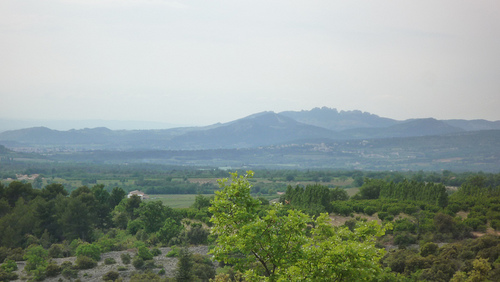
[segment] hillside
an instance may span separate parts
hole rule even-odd
[[[239,149],[320,140],[328,141],[337,140],[379,139],[399,137],[432,136],[468,131],[472,131],[476,129],[487,130],[500,128],[500,122],[492,122],[481,120],[468,121],[464,120],[452,120],[442,121],[431,118],[402,121],[398,121],[359,111],[338,112],[337,110],[323,107],[313,109],[309,111],[272,113],[266,112],[259,113],[226,123],[219,123],[203,127],[185,127],[156,130],[113,130],[103,127],[63,131],[55,130],[44,127],[38,127],[8,131],[0,133],[0,143],[10,148],[26,149],[31,148],[37,151],[114,150],[196,150],[219,149]]]
[[[309,111],[290,111],[280,112],[279,114],[289,117],[303,123],[326,128],[335,131],[340,131],[357,128],[376,128],[392,126],[398,123],[398,121],[392,119],[379,117],[377,115],[359,111],[342,111],[338,112],[337,109],[333,109],[325,107],[320,108],[315,108]]]

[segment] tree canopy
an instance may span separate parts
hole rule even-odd
[[[333,227],[329,222],[328,214],[322,214],[314,219],[298,210],[290,209],[281,204],[274,204],[260,216],[257,212],[260,202],[250,196],[250,184],[248,180],[254,173],[250,171],[245,175],[239,176],[235,172],[230,179],[223,179],[219,183],[223,191],[217,192],[209,210],[213,215],[211,220],[213,224],[212,233],[218,236],[216,247],[211,251],[217,260],[232,264],[239,270],[243,272],[246,279],[252,281],[339,281],[355,279],[359,281],[376,279],[383,271],[378,262],[384,254],[384,250],[376,248],[374,238],[384,234],[386,229],[374,222],[362,223],[352,232],[346,227]]]

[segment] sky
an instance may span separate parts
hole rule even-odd
[[[219,122],[226,122],[264,111],[310,110],[315,107],[328,107],[340,110],[359,110],[399,120],[416,118],[500,120],[500,0],[472,1],[451,0],[305,1],[233,1],[91,0],[1,0],[0,8],[0,119],[149,121],[187,125],[207,125]]]

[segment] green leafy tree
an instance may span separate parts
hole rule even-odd
[[[80,256],[86,256],[91,258],[95,260],[95,261],[99,261],[100,260],[101,252],[100,248],[96,245],[87,243],[83,243],[85,244],[82,244],[77,247],[75,252],[77,257]]]
[[[122,188],[118,187],[114,187],[111,192],[110,194],[109,201],[110,208],[112,209],[120,203],[125,197],[126,193]]]
[[[171,239],[178,236],[182,231],[184,229],[183,225],[171,218],[167,218],[164,223],[164,224],[157,233],[157,236],[162,243],[167,244],[168,244]]]
[[[192,204],[192,208],[199,210],[206,208],[210,206],[210,198],[202,195],[200,194],[198,194],[195,199],[195,201],[193,205]]]
[[[67,192],[62,184],[54,183],[53,183],[46,186],[42,189],[42,197],[44,197],[47,201],[55,199],[58,195],[67,196],[68,194],[68,192]]]
[[[45,277],[46,268],[48,264],[48,251],[41,246],[33,245],[28,248],[24,257],[26,263],[25,270],[34,275],[34,280],[43,280]]]
[[[250,171],[244,176],[232,175],[231,181],[224,179],[219,182],[223,191],[217,192],[209,210],[213,215],[211,220],[213,224],[212,233],[217,236],[217,245],[211,252],[217,260],[234,265],[237,270],[244,271],[246,279],[253,281],[325,281],[374,280],[382,273],[379,261],[385,252],[374,247],[374,237],[383,235],[385,230],[375,222],[365,223],[359,226],[352,232],[347,228],[337,229],[328,224],[328,214],[323,214],[313,221],[310,217],[299,211],[291,209],[286,211],[281,204],[273,205],[261,217],[255,212],[260,202],[250,196],[250,185],[248,179],[254,173]],[[313,222],[312,236],[307,236],[307,224]]]

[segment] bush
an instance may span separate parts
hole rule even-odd
[[[113,258],[107,258],[104,260],[104,264],[107,265],[115,264],[116,262],[117,261]]]
[[[9,273],[14,271],[18,269],[17,263],[15,261],[8,259],[0,266],[0,268],[3,270]]]
[[[378,218],[383,221],[390,215],[388,214],[390,213],[386,212],[380,211],[382,212],[378,212]]]
[[[76,269],[74,269],[71,263],[72,262],[65,262],[61,264],[62,272],[63,277],[70,279],[71,278],[76,278],[78,273]]]
[[[153,255],[146,246],[142,246],[138,248],[138,252],[137,256],[138,256],[144,260],[149,260],[153,259]]]
[[[154,262],[154,260],[148,260],[144,261],[144,263],[143,268],[146,269],[150,269],[157,268],[157,267]]]
[[[129,253],[122,253],[120,256],[121,259],[124,264],[129,264],[131,261],[131,257]]]
[[[89,269],[93,268],[97,266],[97,262],[93,259],[87,256],[81,255],[82,256],[78,256],[75,262],[77,268],[80,269]]]
[[[100,260],[101,251],[100,249],[97,245],[86,243],[80,245],[76,248],[76,252],[75,252],[77,257],[81,256],[85,256],[90,258],[96,261]]]
[[[161,255],[161,250],[157,249],[159,248],[154,248],[152,250],[151,248],[151,253],[154,257],[155,256]]]
[[[420,255],[423,257],[425,257],[432,254],[436,254],[438,249],[438,245],[434,243],[430,242],[425,244],[420,248]]]
[[[106,281],[114,281],[118,279],[120,275],[119,274],[118,272],[114,271],[110,271],[108,272],[103,276],[103,280]]]
[[[190,244],[202,244],[206,243],[208,236],[210,233],[209,231],[203,228],[201,224],[193,224],[190,229],[185,233],[187,233],[186,235]]]
[[[131,281],[162,281],[160,277],[156,274],[150,271],[147,271],[143,273],[136,273],[132,274],[130,282]]]
[[[69,251],[61,244],[52,244],[48,250],[49,257],[54,258],[62,258],[69,255]]]
[[[137,256],[136,255],[133,259],[132,264],[136,269],[142,269],[144,266],[144,261],[141,257]]]
[[[18,279],[18,275],[17,274],[12,272],[8,272],[3,269],[0,269],[0,281],[5,281],[16,280]]]
[[[46,268],[46,273],[47,277],[52,277],[56,276],[61,273],[61,267],[55,263],[52,262],[48,264]]]
[[[128,268],[124,266],[120,266],[116,269],[118,269],[118,271],[124,271],[128,270]]]
[[[5,258],[5,259],[9,259],[15,261],[23,261],[24,259],[25,251],[21,248],[15,248],[13,249],[8,249],[8,254]]]
[[[169,251],[166,255],[166,257],[178,257],[179,255],[179,249],[175,246],[174,245],[171,249],[171,251]]]
[[[396,216],[401,212],[401,208],[398,206],[392,206],[387,209],[387,211],[388,213],[394,216]]]
[[[135,235],[139,230],[143,228],[144,224],[141,219],[136,219],[132,221],[129,221],[127,225],[127,230],[130,234]]]
[[[215,278],[216,271],[214,266],[211,260],[206,256],[205,256],[198,254],[193,254],[192,257],[194,263],[192,267],[192,271],[194,275],[198,277],[201,281],[208,281]]]
[[[402,232],[404,233],[399,234],[394,237],[394,244],[398,245],[399,246],[407,246],[416,242],[416,238],[410,234],[406,232]]]
[[[166,272],[164,268],[162,268],[159,272],[158,270],[158,275],[165,275]]]
[[[377,209],[375,207],[371,206],[368,206],[364,208],[363,212],[368,215],[370,216],[374,214],[376,211],[377,213]]]

